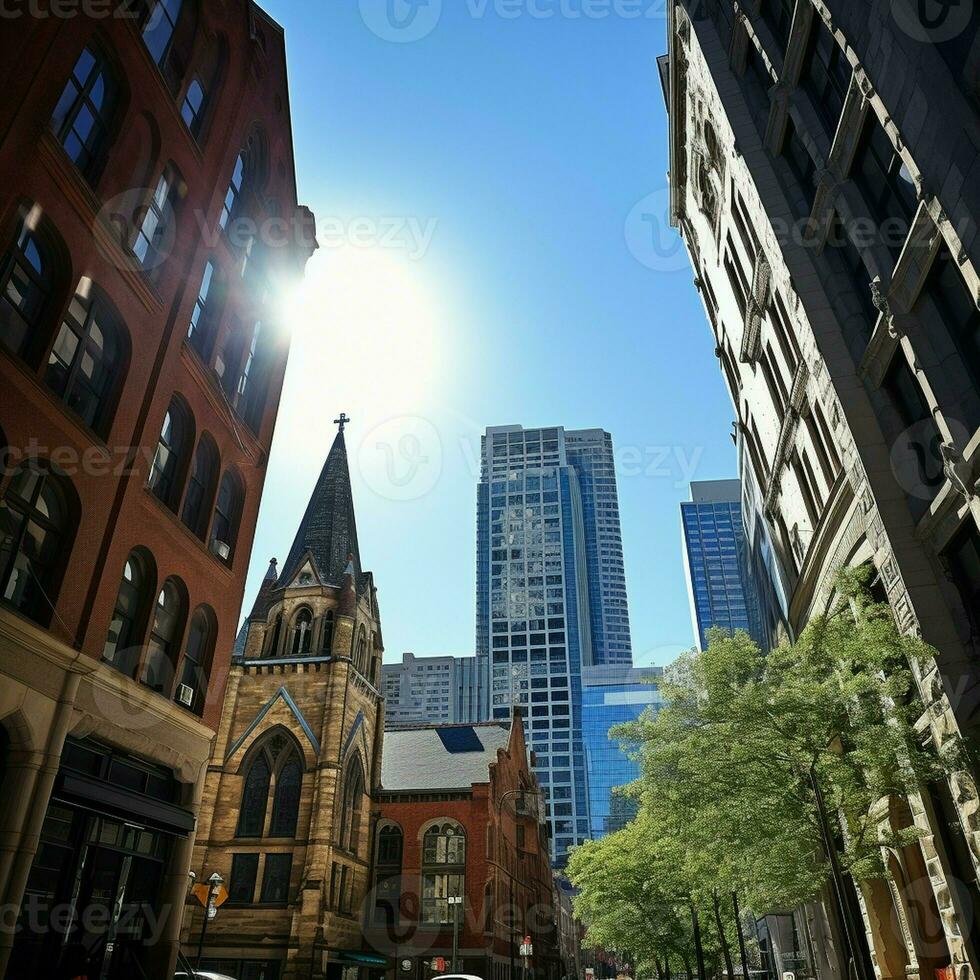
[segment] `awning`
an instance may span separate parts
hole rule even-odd
[[[337,957],[340,962],[345,962],[373,966],[384,967],[388,965],[389,961],[386,957],[372,954],[348,951],[337,951]]]
[[[78,773],[68,773],[61,771],[58,776],[53,795],[68,803],[73,803],[108,816],[130,821],[144,823],[149,827],[185,837],[195,827],[194,815],[186,809],[145,796]]]

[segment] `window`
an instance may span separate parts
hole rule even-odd
[[[780,43],[784,53],[789,40],[795,6],[795,0],[764,0],[762,11],[763,19]]]
[[[115,314],[101,298],[92,295],[86,296],[75,293],[51,351],[45,374],[45,383],[87,426],[103,437],[107,434],[111,420],[113,398],[128,349],[125,342],[125,334]]]
[[[355,665],[361,673],[365,673],[367,668],[367,644],[366,631],[362,625],[359,631],[356,650]]]
[[[246,157],[243,150],[237,158],[230,183],[227,191],[219,221],[222,229],[227,230],[229,223],[237,214],[240,205],[246,170]]]
[[[158,66],[163,66],[170,48],[182,5],[182,0],[154,0],[142,33],[143,41],[152,58]]]
[[[217,449],[209,436],[205,435],[200,440],[195,456],[182,511],[182,521],[202,542],[206,537],[208,522],[214,497],[219,469],[219,461]]]
[[[403,848],[403,834],[399,827],[388,825],[382,828],[379,833],[377,863],[379,865],[401,867]]]
[[[174,214],[172,200],[173,189],[176,181],[175,172],[168,166],[161,175],[154,192],[147,205],[140,228],[137,231],[132,246],[133,251],[144,270],[150,271],[158,268],[167,259],[166,238],[173,233]]]
[[[209,261],[205,267],[201,284],[188,329],[188,339],[192,347],[205,362],[209,362],[212,354],[220,315],[220,286],[216,283],[217,271],[214,261]]]
[[[232,864],[230,880],[228,901],[237,904],[251,904],[254,900],[255,888],[257,876],[259,854],[243,854],[239,853],[232,856]]]
[[[181,485],[187,456],[192,436],[188,414],[175,399],[171,404],[165,416],[151,469],[148,486],[154,495],[170,509],[176,511],[181,495]]]
[[[255,757],[248,770],[245,780],[237,830],[237,837],[259,837],[263,835],[271,777],[271,768],[269,759],[265,751],[260,751]]]
[[[140,647],[147,611],[147,601],[153,587],[152,576],[147,560],[133,551],[125,564],[113,614],[103,651],[102,659],[127,676],[134,678],[140,657]]]
[[[332,651],[332,644],[334,628],[334,614],[333,610],[329,610],[324,616],[323,625],[322,654],[329,656]]]
[[[176,579],[170,578],[164,584],[158,595],[148,639],[146,657],[140,682],[156,691],[169,696],[173,682],[185,612],[182,590]]]
[[[952,572],[953,579],[960,593],[975,635],[980,635],[980,532],[969,517],[966,524],[944,551],[943,556],[948,563]]]
[[[894,148],[890,139],[873,114],[870,112],[852,167],[851,176],[861,191],[879,228],[883,242],[897,259],[908,235],[917,204],[916,190],[910,174],[900,155]]]
[[[928,277],[925,289],[940,311],[944,323],[951,334],[975,386],[980,392],[980,314],[958,269],[947,249],[943,248],[935,260]]]
[[[295,837],[303,771],[302,758],[293,741],[280,729],[269,734],[252,750],[246,763],[245,776],[237,833],[237,837]],[[267,833],[266,819],[270,788],[273,796],[272,814]]]
[[[263,321],[257,321],[253,329],[250,343],[238,384],[236,403],[240,415],[254,432],[257,432],[261,422],[265,399],[265,375],[266,367],[262,339]]]
[[[452,922],[453,912],[459,907],[448,903],[447,898],[464,896],[465,838],[461,826],[451,823],[430,827],[423,837],[422,874],[422,923],[443,924]]]
[[[264,872],[261,893],[261,902],[265,904],[286,904],[288,896],[292,859],[292,854],[266,854]]]
[[[94,47],[87,47],[82,52],[55,108],[51,121],[51,129],[69,157],[88,180],[95,181],[102,166],[109,145],[109,133],[118,100],[118,94],[113,74],[103,56]]]
[[[291,656],[303,656],[309,654],[312,641],[312,612],[307,608],[303,608],[296,614],[292,629]]]
[[[357,852],[360,840],[360,828],[363,805],[364,789],[363,769],[358,756],[347,767],[340,817],[340,828],[339,843],[340,847],[353,853]]]
[[[802,85],[809,95],[814,107],[827,127],[828,134],[832,140],[836,132],[852,77],[852,68],[845,55],[821,17],[817,15],[814,20],[804,71]]]
[[[296,833],[302,778],[302,770],[299,758],[293,753],[279,770],[275,780],[275,789],[272,816],[269,832],[269,837],[294,837]]]
[[[814,180],[816,169],[814,162],[809,152],[799,136],[791,117],[787,122],[785,141],[783,148],[783,155],[786,159],[791,171],[798,182],[805,204],[804,214],[809,214],[812,210],[814,204],[816,190]]]
[[[56,600],[63,562],[71,548],[74,525],[66,485],[39,462],[27,462],[17,469],[7,487],[0,510],[0,587],[3,601],[38,622],[46,623]]]
[[[860,334],[862,350],[870,340],[879,316],[879,312],[874,304],[869,284],[870,277],[861,252],[854,242],[849,230],[842,220],[839,214],[835,212],[828,237],[827,244],[851,277],[855,293],[860,301],[864,319],[861,325]]]
[[[933,499],[945,480],[943,457],[940,450],[941,438],[919,383],[899,349],[883,381],[882,388],[889,396],[904,426],[908,454],[914,457],[910,462],[910,473],[900,475],[900,480],[905,490],[921,501]]]
[[[0,342],[15,354],[23,356],[42,325],[42,316],[51,297],[54,273],[52,257],[37,234],[29,228],[26,221],[22,221],[15,241],[0,264]]]
[[[243,500],[243,495],[237,476],[231,471],[227,471],[222,479],[218,493],[212,522],[211,539],[211,551],[228,564],[232,564]]]
[[[206,104],[206,94],[203,86],[198,78],[194,78],[189,85],[181,110],[181,115],[192,135],[196,138],[200,135]]]
[[[209,675],[216,635],[216,622],[213,612],[206,607],[199,607],[193,615],[188,633],[181,673],[180,682],[175,695],[176,700],[189,710],[200,716],[203,712],[209,681]]]

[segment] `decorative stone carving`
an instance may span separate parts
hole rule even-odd
[[[955,489],[969,504],[977,494],[977,484],[973,476],[972,467],[955,444],[951,442],[943,442],[940,447],[945,475]]]

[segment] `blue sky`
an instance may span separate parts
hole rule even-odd
[[[713,353],[713,344],[686,260],[657,221],[666,203],[666,121],[655,64],[666,42],[661,0],[432,0],[413,12],[405,0],[265,0],[264,6],[286,29],[300,199],[317,213],[321,246],[288,313],[294,341],[245,599],[247,609],[272,554],[283,559],[335,431],[332,420],[341,410],[354,417],[348,433],[362,560],[376,575],[388,661],[409,649],[419,655],[474,652],[475,504],[480,434],[488,424],[599,426],[611,431],[620,461],[619,488],[636,663],[665,663],[693,642],[680,549],[679,510],[689,480],[733,476],[732,412]],[[386,3],[421,38],[402,44],[378,35],[403,36],[386,16]]]

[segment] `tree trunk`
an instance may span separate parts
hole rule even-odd
[[[665,954],[664,961],[664,980],[671,980],[670,963],[669,954]]]
[[[748,980],[749,973],[743,928],[738,900],[737,891],[732,891],[733,912],[735,917],[741,965],[744,980]]]
[[[726,973],[728,980],[734,980],[734,970],[729,942],[726,936],[721,915],[719,899],[716,891],[713,895],[713,904],[715,920],[724,960]]]
[[[687,980],[693,980],[693,976],[690,961],[688,955],[685,953],[683,956],[683,960],[685,968],[685,973]]]
[[[696,907],[692,901],[691,906],[691,914],[698,974],[698,980],[707,980],[704,955],[701,936],[698,913]]]

